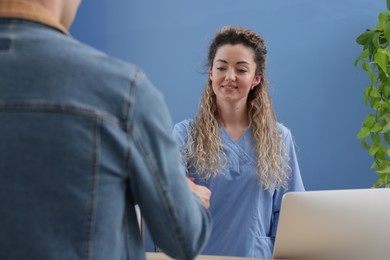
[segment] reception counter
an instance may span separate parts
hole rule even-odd
[[[238,257],[220,256],[213,256],[203,255],[199,255],[199,256],[195,258],[198,260],[241,260],[246,259],[246,260],[250,259],[254,259],[261,260],[261,258],[246,258]],[[172,258],[162,253],[146,253],[146,256],[148,260],[171,260]]]

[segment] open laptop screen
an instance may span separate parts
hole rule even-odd
[[[319,258],[330,259],[345,259],[349,258],[360,259],[390,259],[390,189],[356,189],[354,190],[340,190],[293,192],[287,193],[283,198],[273,257],[277,259],[315,259]]]

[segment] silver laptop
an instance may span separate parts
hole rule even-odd
[[[275,243],[273,259],[365,259],[369,260],[384,259],[390,260],[390,189],[353,189],[351,190],[338,190],[295,192],[288,193],[283,197],[278,228]]]

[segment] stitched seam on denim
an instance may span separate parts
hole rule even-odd
[[[127,101],[127,103],[124,107],[124,112],[123,110],[124,118],[126,123],[125,124],[126,131],[130,131],[131,124],[131,120],[130,117],[133,113],[134,101],[135,100],[136,84],[138,81],[142,73],[142,71],[141,69],[137,67],[133,77],[131,77],[129,92],[129,98],[125,101]]]
[[[100,121],[96,120],[94,125],[93,134],[93,139],[92,162],[92,179],[90,184],[89,199],[87,217],[87,238],[85,252],[85,260],[91,260],[93,256],[93,236],[97,204],[98,183],[99,171],[99,161],[100,139]]]
[[[125,128],[123,123],[119,119],[113,115],[103,111],[87,106],[78,106],[66,104],[60,104],[56,103],[54,104],[42,102],[22,101],[0,101],[0,112],[54,112],[63,112],[95,118],[101,119],[105,121],[109,121],[119,126],[123,129]]]
[[[169,218],[169,223],[172,228],[175,232],[174,233],[176,237],[176,241],[180,244],[180,249],[186,248],[185,245],[181,243],[183,237],[182,235],[182,230],[175,224],[176,222],[174,217],[172,204],[167,195],[167,193],[162,184],[159,177],[157,176],[158,168],[154,162],[154,161],[148,154],[143,146],[140,136],[135,126],[132,130],[132,134],[134,143],[144,157],[146,165],[153,179],[156,184],[157,191],[160,195],[161,200],[166,207],[162,207],[167,210],[167,215]],[[182,250],[180,255],[184,256],[184,259],[189,259],[189,257],[185,255],[186,250]]]
[[[131,126],[131,121],[132,117],[135,98],[136,85],[137,79],[142,71],[139,69],[137,69],[134,77],[131,77],[131,80],[129,90],[129,97],[127,101],[128,102],[124,107],[125,109],[123,113],[124,113],[124,118],[126,123],[124,125],[126,132],[130,132]],[[129,163],[131,157],[129,144],[127,150],[127,160]],[[130,172],[131,166],[128,162],[128,169],[127,174],[130,182],[131,177],[130,176]],[[129,186],[130,188],[130,183]]]

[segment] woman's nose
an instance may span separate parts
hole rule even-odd
[[[236,77],[234,70],[233,70],[230,69],[226,71],[225,78],[226,81],[235,81]]]

